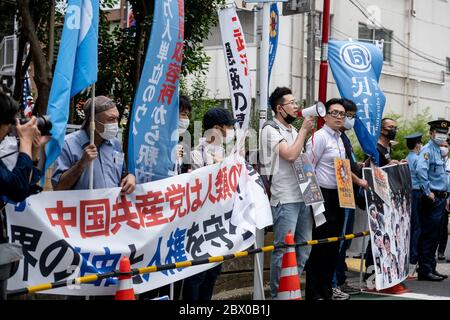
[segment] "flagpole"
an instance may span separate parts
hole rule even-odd
[[[95,82],[94,84],[93,82],[91,91],[92,93],[91,113],[90,120],[90,144],[94,144],[95,128]],[[89,189],[91,190],[93,189],[93,185],[94,165],[94,161],[91,161],[89,168]]]
[[[330,14],[330,0],[324,0],[323,7],[323,17],[322,34],[321,57],[320,67],[319,84],[319,101],[325,103],[327,99],[327,86],[328,64],[328,46],[329,36]],[[324,123],[323,118],[319,117],[317,118],[318,129],[322,127]]]

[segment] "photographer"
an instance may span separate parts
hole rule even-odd
[[[2,142],[15,125],[16,133],[19,140],[18,154],[16,164],[10,171],[0,158],[0,246],[4,246],[8,241],[6,230],[6,216],[4,208],[5,204],[2,200],[4,196],[13,201],[20,202],[27,198],[33,191],[36,183],[40,177],[40,171],[33,166],[33,159],[36,163],[39,156],[43,153],[42,148],[48,140],[48,137],[41,137],[36,124],[36,118],[32,116],[31,120],[22,125],[17,118],[18,106],[12,99],[2,92],[0,92],[0,142]],[[6,280],[0,278],[0,300],[6,299]],[[5,259],[5,257],[0,257],[0,261]],[[7,155],[2,156],[5,158],[12,155]]]

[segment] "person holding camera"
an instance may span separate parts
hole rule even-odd
[[[89,129],[90,117],[92,105],[92,99],[89,99],[84,106],[85,120],[81,129],[70,134],[65,137],[65,141],[60,155],[55,162],[55,169],[52,176],[52,182],[54,190],[82,190],[89,189],[89,167],[92,161],[94,165],[93,189],[120,187],[122,188],[122,193],[130,194],[135,190],[136,180],[134,175],[126,171],[124,156],[122,150],[121,143],[117,137],[119,129],[118,125],[119,115],[115,102],[106,96],[97,96],[95,99],[95,133],[94,144],[90,144]]]
[[[17,152],[13,152],[2,156],[3,159],[0,158],[0,246],[7,246],[9,241],[6,230],[6,219],[4,197],[16,202],[20,202],[36,191],[35,184],[40,179],[41,173],[39,169],[34,166],[37,162],[39,155],[43,153],[43,147],[48,140],[48,137],[42,137],[37,126],[37,120],[34,116],[27,122],[21,125],[17,117],[19,109],[17,103],[4,93],[0,91],[0,143],[5,139],[12,130],[14,126],[19,143]],[[6,299],[6,279],[0,279],[0,300]],[[18,152],[17,158],[10,170],[2,160],[12,156]],[[5,252],[8,250],[0,250],[0,261],[7,260],[7,257],[2,257],[1,252]]]

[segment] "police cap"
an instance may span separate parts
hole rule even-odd
[[[430,125],[430,130],[435,130],[438,132],[447,134],[450,126],[450,121],[443,119],[441,120],[436,120],[428,122],[428,125]]]
[[[418,141],[421,141],[422,137],[423,134],[421,133],[415,132],[417,133],[415,133],[405,136],[405,138],[407,141],[408,142],[414,143]]]

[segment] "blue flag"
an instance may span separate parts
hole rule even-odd
[[[352,100],[357,106],[357,110],[354,129],[363,151],[373,159],[378,166],[379,162],[379,156],[376,148],[381,128],[381,121],[386,99],[378,84],[383,64],[383,55],[379,48],[372,44],[364,42],[342,41],[329,41],[329,63],[340,94],[344,98]]]
[[[154,16],[150,40],[140,81],[134,101],[128,143],[128,165],[130,172],[135,175],[138,183],[159,180],[175,174],[175,149],[178,142],[178,125],[179,109],[178,105],[179,99],[178,90],[183,54],[184,28],[184,5],[183,0],[161,0],[155,2]]]
[[[269,55],[268,82],[268,86],[270,86],[270,80],[272,68],[275,60],[277,49],[278,42],[279,22],[279,15],[277,3],[273,3],[270,7],[270,23],[269,46]]]
[[[45,171],[53,163],[60,154],[64,140],[69,113],[70,98],[88,86],[97,81],[97,63],[99,0],[69,0],[66,12],[60,47],[49,99],[47,114],[50,116],[53,126],[51,131],[52,137],[46,147],[46,158]]]

